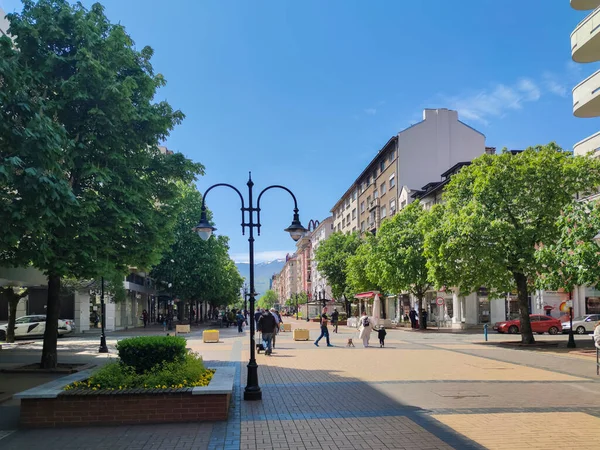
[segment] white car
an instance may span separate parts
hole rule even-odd
[[[597,322],[600,321],[600,314],[589,314],[582,316],[573,318],[573,331],[578,334],[586,334],[594,331]],[[567,321],[562,323],[563,333],[568,333],[571,326],[569,321]]]
[[[46,315],[31,315],[17,318],[15,325],[15,338],[20,338],[38,336],[36,337],[43,336],[45,332],[46,322]],[[75,325],[74,320],[70,319],[67,320],[59,319],[58,324],[58,337],[73,332],[75,329]],[[7,324],[0,325],[0,341],[6,340]]]

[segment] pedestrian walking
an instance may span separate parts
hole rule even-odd
[[[409,317],[411,324],[411,328],[414,329],[416,328],[417,318],[417,312],[413,309],[411,309],[409,313]]]
[[[593,337],[596,349],[600,349],[600,320],[599,323],[598,321],[594,330]]]
[[[272,347],[275,348],[276,342],[276,337],[279,332],[280,328],[280,317],[277,312],[275,308],[271,308],[270,311],[274,318],[276,322],[276,327],[272,337]]]
[[[318,347],[319,342],[324,336],[326,339],[327,347],[333,347],[330,342],[328,327],[329,318],[326,313],[327,313],[327,308],[323,308],[322,313],[320,319],[321,331],[320,335],[314,343],[314,345]]]
[[[369,318],[365,310],[358,322],[359,326],[359,338],[363,340],[363,345],[366,349],[369,345],[369,341],[372,329],[371,323]]]
[[[378,337],[380,345],[380,348],[383,348],[385,344],[385,338],[387,334],[386,330],[385,330],[384,326],[381,326],[378,331]]]
[[[336,308],[332,314],[331,317],[333,332],[338,333],[338,329],[339,313]]]
[[[255,329],[258,330],[258,321],[260,318],[262,314],[260,307],[257,307],[255,313],[254,312]]]
[[[243,332],[243,326],[245,322],[245,318],[241,311],[241,310],[237,313],[236,317],[238,328],[238,332]]]
[[[268,310],[267,310],[261,314],[257,322],[257,329],[262,335],[263,344],[265,349],[265,355],[270,356],[272,353],[272,337],[274,332],[276,328],[276,322],[275,318],[272,313]]]
[[[424,309],[422,309],[421,312],[421,319],[423,323],[423,329],[427,329],[427,320],[428,314],[426,310]]]
[[[146,328],[148,321],[148,314],[146,310],[144,309],[142,313],[142,317],[143,323],[144,328]]]

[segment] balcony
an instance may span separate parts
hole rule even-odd
[[[571,39],[572,59],[576,62],[585,63],[594,62],[600,60],[600,9],[597,9],[580,22],[571,34]]]
[[[591,153],[591,156],[597,156],[597,153],[600,148],[600,132],[598,132],[575,144],[573,148],[574,154],[577,156],[585,156]]]
[[[368,205],[368,210],[370,211],[374,209],[379,206],[379,198],[378,198],[371,200]]]
[[[591,10],[597,8],[600,4],[600,0],[570,0],[571,7],[576,10],[580,10],[582,11]]]
[[[574,87],[572,92],[573,96],[573,113],[576,117],[585,118],[600,117],[600,71],[596,71],[596,72]]]

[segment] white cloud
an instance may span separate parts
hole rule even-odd
[[[375,115],[377,111],[376,108],[368,108],[363,111],[368,115]]]
[[[460,95],[452,96],[442,96],[443,102],[459,112],[461,118],[468,120],[479,122],[485,125],[489,125],[490,121],[495,118],[501,118],[511,111],[522,109],[525,104],[536,102],[546,94],[551,94],[564,98],[568,96],[571,88],[584,78],[581,65],[570,61],[565,64],[564,69],[561,73],[547,71],[543,73],[540,79],[536,80],[524,77],[511,84],[495,84],[486,89],[466,92]]]
[[[255,252],[255,263],[268,262],[273,261],[277,259],[284,259],[288,253],[291,254],[294,252],[287,250],[283,250],[279,251],[278,250],[274,251]],[[233,253],[229,256],[237,263],[249,263],[249,257],[248,253]]]

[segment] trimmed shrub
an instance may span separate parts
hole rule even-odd
[[[118,342],[117,347],[119,357],[122,363],[133,368],[137,374],[146,373],[156,366],[166,363],[183,362],[187,353],[186,346],[186,341],[183,337],[173,336],[145,336],[125,339]]]

